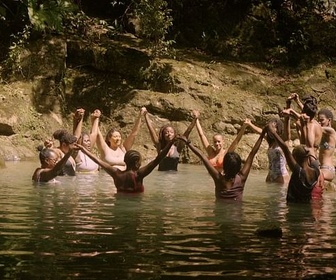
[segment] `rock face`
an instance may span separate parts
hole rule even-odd
[[[326,106],[335,112],[335,82],[333,77],[325,77],[325,70],[334,71],[330,65],[322,64],[308,70],[302,70],[292,75],[275,73],[255,66],[212,59],[198,53],[191,53],[187,51],[177,51],[175,59],[152,59],[141,46],[141,42],[131,37],[125,37],[118,40],[102,40],[98,42],[86,42],[78,40],[57,38],[34,42],[21,54],[21,74],[10,81],[0,85],[0,157],[7,159],[14,157],[25,158],[38,157],[35,148],[51,135],[54,130],[61,128],[72,129],[71,112],[80,107],[87,110],[85,128],[89,131],[88,114],[98,107],[102,111],[101,128],[104,134],[110,126],[118,127],[124,136],[130,132],[140,108],[146,106],[158,130],[162,124],[170,123],[182,134],[191,121],[191,110],[195,109],[201,112],[201,123],[210,143],[214,134],[223,134],[225,138],[225,147],[229,146],[246,118],[251,118],[254,123],[260,126],[265,125],[268,119],[277,115],[278,107],[283,107],[287,96],[293,91],[302,96],[308,93],[317,97],[322,107]],[[153,158],[156,153],[144,123],[133,147],[142,153],[145,158]],[[237,149],[245,159],[258,136],[248,129]],[[267,168],[266,152],[267,146],[264,142],[254,162],[254,168]],[[187,151],[183,155],[183,161],[195,163],[199,160]],[[191,134],[190,138],[199,148],[203,149],[195,129]]]

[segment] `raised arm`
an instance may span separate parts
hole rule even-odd
[[[182,136],[183,137],[176,137],[181,141],[182,141],[194,152],[196,156],[198,156],[205,166],[210,175],[214,180],[218,180],[220,175],[220,172],[214,168],[212,164],[209,161],[206,156],[203,155],[201,151],[192,144],[191,141],[186,138]]]
[[[241,128],[236,137],[231,144],[227,150],[227,152],[231,152],[235,151],[235,150],[241,139],[244,134],[245,130],[247,126],[246,122],[244,122],[242,126],[241,127]]]
[[[261,133],[258,139],[253,147],[246,160],[240,172],[241,176],[243,181],[246,181],[250,172],[252,166],[253,160],[255,156],[259,149],[263,139],[265,136],[266,132],[266,128],[264,128]]]
[[[137,174],[143,178],[145,177],[153,171],[153,170],[161,161],[167,154],[169,150],[175,141],[175,139],[173,140],[168,142],[168,143],[159,153],[155,159],[150,162],[145,166],[140,168]]]
[[[77,138],[77,142],[79,142],[81,137],[83,123],[83,119],[84,117],[85,111],[83,108],[78,108],[74,114],[73,119],[73,133]]]
[[[183,134],[184,137],[188,139],[191,132],[195,125],[199,115],[199,112],[195,110],[193,110],[192,113],[193,117],[194,117],[190,124],[189,125],[186,130]],[[180,153],[184,147],[185,145],[186,144],[182,141],[177,141],[176,145],[177,147],[177,151]]]
[[[81,145],[77,144],[76,145],[79,149],[96,163],[102,167],[107,173],[113,177],[119,169],[110,165],[110,164],[100,159],[91,152]]]
[[[105,157],[108,152],[109,147],[105,141],[105,140],[98,126],[97,133],[98,133],[97,136],[97,147],[102,157]]]
[[[99,125],[99,119],[101,115],[101,111],[98,109],[96,109],[91,115],[91,126],[90,137],[91,147],[95,147],[94,146],[97,141]]]
[[[284,140],[276,133],[276,129],[273,123],[270,123],[267,128],[267,133],[268,133],[274,137],[280,147],[283,151],[286,158],[287,163],[290,169],[293,171],[296,164],[297,164],[292,154]]]
[[[257,133],[260,134],[262,133],[262,128],[261,128],[257,126],[252,123],[251,119],[247,118],[246,118],[244,122],[244,124],[245,124],[250,127],[251,127],[252,130]]]
[[[207,152],[209,156],[209,151],[210,153],[212,148],[207,138],[204,133],[200,123],[199,119],[196,119],[196,126],[198,134],[201,140],[203,146]]]
[[[56,165],[51,169],[42,171],[40,174],[40,181],[43,182],[47,182],[51,180],[57,176],[59,174],[66,163],[68,159],[69,159],[73,152],[72,145],[71,146],[71,147],[67,153],[62,157],[60,161],[58,161]]]
[[[159,137],[154,128],[152,122],[149,117],[149,113],[146,111],[144,113],[145,121],[149,131],[151,139],[158,151],[159,147]]]
[[[142,107],[140,110],[139,114],[136,120],[132,130],[130,134],[124,141],[123,145],[127,151],[131,149],[134,143],[136,137],[139,131],[141,124],[141,118],[147,111],[145,107]]]

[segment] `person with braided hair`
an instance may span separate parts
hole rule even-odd
[[[126,170],[121,170],[118,168],[113,166],[97,157],[83,146],[79,144],[75,144],[82,152],[88,156],[95,162],[101,166],[113,179],[117,192],[124,193],[140,193],[144,191],[143,180],[146,176],[150,174],[154,169],[166,155],[176,139],[173,139],[167,143],[167,144],[160,152],[155,159],[150,162],[145,166],[141,168],[141,163],[142,159],[141,154],[137,151],[133,150],[129,150],[125,152],[124,158],[124,162],[126,166]]]
[[[158,153],[165,147],[168,142],[172,139],[176,137],[176,132],[172,125],[167,124],[161,127],[158,134],[157,133],[153,125],[151,120],[150,120],[148,111],[146,111],[144,115],[147,126],[153,143]],[[183,141],[178,141],[172,145],[170,149],[166,155],[160,163],[158,169],[160,171],[177,171],[180,158],[180,154],[185,146]],[[187,139],[196,123],[196,119],[195,116],[183,134]],[[195,111],[193,111],[191,115],[195,115]]]
[[[41,163],[41,167],[37,168],[34,172],[32,176],[32,180],[37,183],[56,182],[54,179],[61,173],[63,168],[71,156],[73,152],[73,143],[69,147],[68,151],[60,160],[54,149],[48,148],[44,148],[42,145],[38,147],[40,163]]]
[[[188,147],[201,159],[213,180],[215,184],[215,192],[216,198],[220,199],[237,200],[242,200],[242,197],[246,181],[250,172],[252,165],[253,160],[256,154],[259,149],[265,135],[266,131],[266,126],[262,131],[259,137],[247,158],[243,166],[241,158],[236,152],[227,152],[224,157],[223,164],[223,172],[218,171],[211,163],[208,158],[185,137],[183,136],[177,138],[185,142]]]
[[[270,123],[267,128],[267,133],[272,136],[276,140],[283,151],[287,160],[288,165],[292,172],[288,186],[287,194],[286,198],[287,202],[310,202],[313,200],[318,200],[322,199],[324,184],[324,180],[323,175],[319,168],[319,163],[314,155],[313,151],[304,145],[296,145],[291,153],[287,145],[277,133],[274,123]]]

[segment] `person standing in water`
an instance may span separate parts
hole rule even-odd
[[[124,160],[126,166],[126,170],[121,170],[100,159],[84,147],[78,144],[76,145],[81,151],[87,155],[94,161],[98,164],[113,178],[114,182],[116,188],[118,193],[140,193],[144,191],[143,180],[146,176],[150,174],[159,163],[166,155],[169,150],[173,144],[175,139],[173,139],[167,143],[167,144],[160,152],[155,159],[150,162],[145,166],[141,167],[142,158],[139,152],[134,150],[129,150],[125,153]]]
[[[97,135],[92,132],[93,131],[97,131],[98,127],[98,121],[101,114],[100,110],[95,110],[91,115],[92,129],[91,127],[91,133],[82,132],[83,121],[85,110],[81,108],[77,109],[74,115],[73,130],[74,135],[78,138],[77,143],[83,145],[87,150],[91,151],[96,141]],[[97,172],[99,169],[99,165],[93,161],[93,160],[81,151],[79,150],[75,158],[76,166],[76,171],[81,173],[85,172]]]
[[[333,114],[329,109],[323,108],[318,113],[318,121],[322,128],[323,133],[322,138],[319,149],[319,159],[321,172],[322,172],[326,181],[331,182],[335,177],[335,168],[333,160],[336,142],[336,131],[332,128]]]
[[[290,107],[291,102],[291,98],[287,98],[287,108],[282,111],[282,115],[289,117],[293,117],[296,121],[296,125],[299,126],[299,132],[300,140],[301,144],[305,145],[308,149],[312,149],[312,152],[316,158],[317,157],[318,151],[323,134],[321,125],[315,120],[315,116],[317,112],[317,101],[315,97],[311,96],[303,97],[303,105],[301,114],[297,113],[295,110]]]
[[[247,126],[245,123],[242,126],[242,128],[235,139],[227,150],[224,147],[223,135],[217,134],[213,135],[213,146],[210,145],[208,140],[204,133],[199,120],[200,113],[197,111],[193,111],[196,119],[196,127],[202,143],[207,153],[210,162],[219,172],[223,171],[223,161],[224,157],[227,152],[232,152],[235,150],[243,135]]]
[[[254,157],[259,149],[266,132],[266,126],[262,131],[259,137],[251,151],[248,156],[243,166],[241,158],[238,153],[234,152],[227,152],[224,157],[223,162],[223,172],[218,171],[209,160],[199,149],[192,145],[191,141],[184,137],[180,137],[192,151],[201,159],[213,180],[215,184],[215,194],[218,199],[238,200],[238,201],[242,200],[243,193],[245,186],[245,184],[251,169]]]
[[[73,135],[63,129],[59,130],[58,130],[53,133],[53,137],[58,140],[59,140],[60,145],[58,149],[62,152],[62,156],[63,156],[69,152],[73,146],[73,144],[77,142],[77,138]],[[63,167],[63,171],[62,175],[75,176],[76,174],[76,164],[74,159],[71,155],[67,160],[65,165]]]
[[[223,159],[226,152],[225,148],[224,147],[224,140],[222,135],[221,134],[217,134],[213,135],[213,145],[210,145],[209,141],[205,135],[199,119],[200,114],[197,110],[195,115],[196,121],[196,128],[199,136],[201,140],[203,146],[207,153],[208,157],[208,158],[211,163],[218,171],[222,171],[223,169]]]
[[[41,167],[35,170],[32,176],[32,180],[37,183],[42,182],[49,182],[54,179],[61,173],[63,168],[71,156],[73,152],[73,145],[70,145],[67,153],[59,160],[57,153],[53,149],[47,148],[43,148],[43,146],[39,147],[39,152],[40,150],[39,156]]]
[[[145,119],[152,141],[154,144],[158,154],[161,152],[161,151],[167,144],[169,142],[176,137],[176,133],[174,128],[169,124],[165,125],[160,128],[159,134],[157,134],[148,115],[147,110],[144,115]],[[172,145],[166,156],[160,163],[158,169],[160,171],[177,171],[180,158],[180,154],[183,149],[185,145],[183,141],[178,141]],[[194,118],[186,130],[183,134],[187,139],[192,130],[196,122],[196,118]]]
[[[268,173],[266,178],[266,182],[271,183],[275,183],[284,184],[288,183],[289,179],[289,175],[286,164],[286,159],[284,155],[282,150],[275,139],[270,136],[269,134],[265,134],[265,138],[268,144],[267,157],[268,155]],[[277,118],[273,118],[268,121],[268,123],[274,123],[276,130],[279,135],[283,135],[283,124],[281,120]],[[260,134],[262,133],[262,129],[252,123],[250,119],[247,118],[245,121],[246,124],[253,129],[256,133]]]
[[[133,128],[131,132],[127,138],[123,142],[122,139],[121,134],[118,130],[114,129],[110,129],[107,134],[105,140],[98,126],[96,131],[93,130],[93,133],[97,133],[97,147],[100,153],[101,158],[112,166],[119,168],[121,170],[125,170],[126,166],[124,160],[125,153],[132,148],[136,137],[139,131],[141,123],[141,118],[144,114],[146,112],[146,108],[142,107],[136,120]]]
[[[288,165],[292,172],[288,186],[287,195],[287,202],[309,202],[313,200],[320,200],[322,197],[324,181],[323,179],[323,175],[320,171],[319,167],[319,163],[314,154],[314,151],[303,145],[296,146],[291,153],[287,145],[277,133],[274,123],[270,123],[267,128],[267,132],[278,142],[279,146],[283,149]]]

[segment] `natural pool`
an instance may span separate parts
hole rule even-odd
[[[287,205],[285,201],[286,188],[264,183],[265,172],[252,171],[246,185],[243,203],[215,201],[213,181],[202,166],[180,165],[179,172],[161,172],[155,171],[145,178],[145,193],[138,195],[116,195],[111,177],[105,173],[93,175],[79,175],[75,178],[66,177],[60,178],[61,183],[34,187],[31,181],[33,170],[38,166],[38,162],[7,162],[7,168],[0,171],[0,279],[223,279],[258,279],[262,278],[295,279],[309,278],[314,279],[336,279],[336,193],[330,191],[324,195],[324,203],[316,205]],[[282,238],[258,237],[254,231],[270,223],[278,225],[284,230]]]

